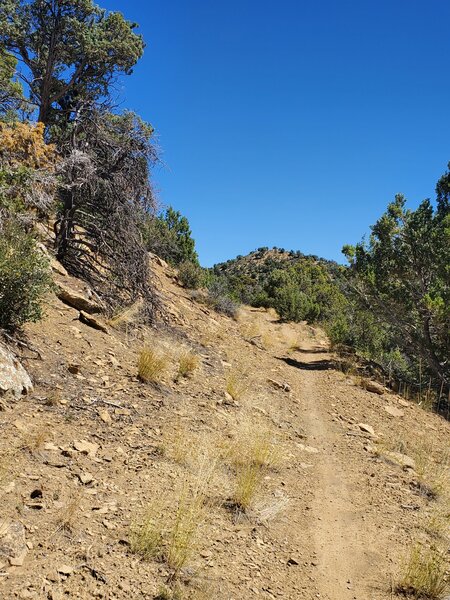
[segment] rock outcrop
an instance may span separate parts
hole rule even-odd
[[[32,390],[32,382],[27,372],[10,350],[4,345],[0,343],[0,395],[10,392],[15,396],[19,396]]]

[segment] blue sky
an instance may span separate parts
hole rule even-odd
[[[157,0],[98,0],[104,8],[122,11],[126,17],[139,23],[147,44],[145,55],[131,76],[123,80],[120,94],[123,106],[137,111],[156,128],[163,166],[155,169],[154,178],[161,204],[171,204],[189,218],[202,264],[208,266],[262,246],[279,246],[342,261],[341,245],[359,241],[397,192],[405,193],[412,208],[425,197],[433,197],[435,184],[450,160],[450,6],[449,0],[308,0],[251,1],[247,0]]]

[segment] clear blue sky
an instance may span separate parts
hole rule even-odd
[[[133,75],[125,79],[121,90],[123,106],[137,111],[156,128],[164,166],[153,173],[161,202],[178,208],[190,221],[202,264],[208,266],[262,246],[278,246],[341,260],[341,245],[358,241],[398,191],[406,194],[413,208],[424,197],[433,197],[435,184],[450,159],[450,0],[279,0],[275,3],[262,0],[154,0],[97,0],[104,7],[123,12],[126,17],[139,23],[148,47]]]

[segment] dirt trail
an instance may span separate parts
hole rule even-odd
[[[303,361],[311,366],[311,370],[305,369],[302,373],[302,400],[305,406],[306,430],[313,446],[319,450],[317,466],[317,486],[312,513],[315,524],[314,540],[317,557],[317,585],[321,598],[332,600],[363,599],[367,597],[364,582],[369,565],[364,553],[364,546],[370,540],[362,539],[361,514],[355,507],[346,482],[347,476],[346,469],[350,468],[351,463],[343,464],[334,451],[338,442],[336,434],[331,430],[328,423],[329,417],[324,411],[324,403],[328,399],[321,397],[317,384],[323,377],[322,367],[330,358],[327,354],[303,354]]]

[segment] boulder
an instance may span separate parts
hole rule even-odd
[[[28,374],[21,364],[7,347],[0,343],[0,394],[10,392],[15,396],[19,396],[32,390],[32,383]]]
[[[100,313],[103,307],[97,302],[91,298],[88,298],[80,292],[64,285],[58,282],[56,294],[61,301],[78,310],[88,313]]]
[[[386,456],[394,462],[398,464],[405,469],[410,469],[415,470],[416,466],[414,459],[410,457],[399,452],[386,452]]]
[[[386,389],[380,384],[374,381],[369,380],[364,382],[364,389],[372,393],[379,394],[377,395],[382,395],[385,393]]]

